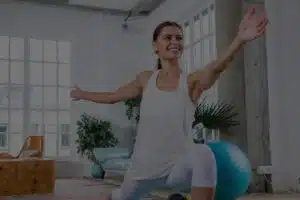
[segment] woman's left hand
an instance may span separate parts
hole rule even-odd
[[[258,15],[257,13],[257,9],[256,7],[253,7],[249,8],[242,21],[239,27],[238,35],[237,36],[239,40],[243,42],[247,42],[257,38],[265,33],[268,22],[269,22],[267,16],[265,12],[263,12]]]

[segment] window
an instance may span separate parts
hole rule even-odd
[[[187,46],[189,45],[191,41],[191,37],[190,36],[191,34],[190,30],[190,26],[189,22],[185,22],[184,25],[184,45]]]
[[[61,140],[61,146],[64,147],[68,147],[70,144],[70,140],[69,142],[70,136],[70,125],[68,124],[60,124],[60,128]]]
[[[30,134],[35,135],[39,135],[40,131],[40,124],[31,124],[30,127]]]
[[[0,109],[1,107],[3,108],[7,108],[8,106],[8,87],[3,85],[1,85],[0,88]]]
[[[185,22],[183,25],[184,29],[184,50],[182,59],[182,63],[184,67],[187,71],[188,72],[192,71],[191,70],[192,65],[191,60],[191,47],[190,47],[192,43],[191,36],[191,31],[190,24],[189,22]]]
[[[64,132],[61,136],[61,146],[64,147],[68,147],[70,144],[69,140],[70,136],[69,134],[64,134]]]
[[[194,67],[195,69],[199,69],[199,66],[201,66],[202,54],[202,48],[201,44],[203,43],[200,42],[198,42],[194,44],[193,48],[194,52],[193,51]]]
[[[185,48],[183,54],[183,59],[182,57],[183,61],[183,66],[185,66],[188,71],[192,70],[190,69],[191,65],[191,59],[190,48]]]
[[[29,40],[30,56],[29,55],[30,60],[29,64],[30,70],[30,100],[31,124],[42,124],[44,128],[43,131],[45,135],[45,156],[61,156],[61,147],[68,148],[70,147],[69,136],[71,132],[61,132],[60,124],[63,123],[68,127],[70,124],[70,101],[69,97],[70,79],[70,42],[49,40],[40,40],[32,38]],[[57,145],[53,145],[54,142]]]
[[[5,36],[0,36],[0,125],[5,123],[7,128],[6,132],[0,132],[0,148],[6,147],[10,153],[20,149],[23,138],[29,135],[45,135],[45,156],[61,156],[61,139],[67,137],[60,134],[59,123],[70,124],[70,101],[69,97],[70,79],[70,67],[71,45],[70,41],[43,40],[32,38],[21,38]],[[64,148],[70,148],[70,140],[64,143]],[[67,155],[64,151],[63,156]]]
[[[0,79],[0,148],[11,153],[15,153],[15,149],[21,150],[20,149],[19,141],[22,140],[22,135],[24,132],[24,123],[23,119],[24,107],[24,99],[23,97],[25,85],[25,55],[24,38],[13,37],[5,36],[0,36],[0,68],[1,72]]]
[[[193,25],[194,35],[193,33],[194,37],[193,39],[194,41],[195,42],[201,38],[201,25],[200,14],[198,14],[194,16],[194,27]]]
[[[0,78],[0,83],[3,84],[7,84],[9,81],[9,61],[5,60],[0,60],[0,71],[1,69]]]
[[[1,133],[0,136],[0,148],[6,148],[7,146],[7,134],[5,134]]]
[[[0,149],[6,149],[7,147],[7,141],[8,143],[7,138],[7,124],[0,124]]]
[[[215,33],[216,29],[215,31],[215,23],[216,25],[215,20],[215,13],[214,4],[211,4],[210,7],[210,31],[211,33]]]
[[[183,61],[182,61],[187,68],[189,72],[197,70],[202,68],[211,61],[216,58],[216,49],[215,26],[215,11],[214,6],[215,5],[211,4],[198,11],[191,19],[187,20],[183,23],[185,38],[185,44],[183,56]],[[204,97],[209,97],[206,99],[211,99],[210,97],[211,95],[216,96],[217,92],[216,88],[213,88],[202,96]],[[216,83],[214,87],[218,86]]]
[[[209,38],[205,38],[201,41],[203,46],[202,55],[202,61],[201,66],[205,66],[207,64],[212,60],[211,51],[212,47],[211,46],[211,37],[207,37]]]

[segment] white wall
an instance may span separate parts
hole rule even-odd
[[[271,160],[273,168],[273,187],[275,191],[285,191],[296,188],[299,183],[300,171],[300,161],[299,157],[300,147],[299,143],[300,139],[300,125],[299,121],[300,111],[299,104],[300,100],[299,89],[300,81],[299,77],[300,71],[300,59],[299,55],[300,49],[300,28],[297,22],[300,16],[299,11],[300,1],[296,0],[291,0],[287,2],[276,0],[266,0],[265,4],[270,21],[269,28],[267,32],[267,56],[269,99],[270,138],[271,150]]]
[[[124,18],[119,16],[113,16],[105,15],[95,12],[86,12],[75,10],[27,4],[10,3],[1,3],[0,10],[0,35],[22,37],[32,37],[40,39],[61,40],[72,40],[72,52],[71,65],[72,65],[71,80],[72,84],[77,84],[85,89],[96,91],[107,91],[115,89],[133,77],[140,70],[145,67],[142,62],[144,55],[143,51],[145,43],[143,39],[141,29],[135,26],[136,31],[123,31],[121,25]],[[77,102],[72,104],[72,131],[76,131],[75,124],[81,113],[85,112],[97,114],[103,118],[111,120],[118,127],[124,128],[130,125],[125,115],[124,107],[122,104],[116,105],[98,105],[86,102]],[[116,134],[126,136],[121,132]],[[72,157],[76,157],[74,151]],[[138,57],[142,59],[135,59]]]

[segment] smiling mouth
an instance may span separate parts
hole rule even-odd
[[[169,48],[166,50],[173,52],[181,52],[181,49],[179,48]]]

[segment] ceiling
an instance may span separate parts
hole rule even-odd
[[[140,0],[69,0],[69,4],[81,5],[99,7],[111,9],[122,10],[127,10],[127,11],[134,7]]]
[[[48,5],[61,6],[80,9],[95,11],[100,11],[105,12],[116,15],[133,16],[147,16],[161,4],[166,0],[15,0],[15,1],[31,3],[45,4]]]

